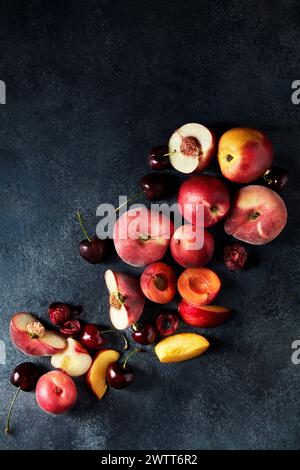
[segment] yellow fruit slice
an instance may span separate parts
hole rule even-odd
[[[161,362],[164,363],[179,362],[188,360],[198,356],[204,353],[208,349],[209,345],[208,340],[204,337],[198,334],[194,333],[180,333],[175,335],[167,337],[158,343],[155,348],[155,352]]]
[[[120,354],[114,350],[107,349],[99,351],[95,357],[93,362],[86,376],[88,384],[90,388],[98,398],[100,401],[105,394],[107,389],[106,376],[108,366],[119,359]]]

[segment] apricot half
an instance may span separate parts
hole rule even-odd
[[[178,290],[184,300],[194,305],[199,306],[209,304],[216,298],[221,286],[221,280],[215,272],[208,268],[188,268],[181,274],[178,280]]]
[[[175,335],[167,337],[158,343],[155,348],[155,352],[160,362],[165,363],[180,362],[188,360],[198,356],[204,353],[208,349],[209,345],[208,340],[204,337],[198,334],[194,333],[180,333]]]

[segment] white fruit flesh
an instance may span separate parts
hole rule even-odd
[[[198,167],[200,159],[205,157],[205,154],[213,147],[213,134],[204,126],[197,123],[190,123],[182,126],[174,132],[169,141],[170,164],[177,170],[186,174],[194,172]],[[186,137],[193,137],[198,140],[200,147],[200,155],[190,156],[185,155],[181,150],[182,139]]]
[[[65,372],[69,375],[73,377],[84,375],[88,370],[92,363],[92,359],[87,350],[77,341],[71,338],[67,338],[67,347],[63,351],[56,354],[52,356],[51,362],[52,366]]]
[[[66,342],[65,338],[64,338],[53,331],[47,331],[47,329],[44,335],[44,336],[40,338],[41,342],[50,346],[56,349],[64,349],[66,346]]]
[[[124,305],[120,302],[116,302],[116,308],[111,304],[111,300],[114,295],[117,301],[118,295],[118,287],[116,278],[114,272],[108,269],[105,274],[105,280],[110,296],[110,318],[112,323],[115,328],[120,330],[128,328],[129,322],[127,310]]]

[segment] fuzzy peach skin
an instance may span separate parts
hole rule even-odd
[[[239,190],[234,201],[231,211],[225,221],[224,229],[226,233],[233,236],[237,239],[255,245],[261,245],[269,243],[279,235],[285,226],[287,221],[287,212],[285,204],[281,197],[276,193],[270,189],[259,185],[249,185]]]
[[[27,312],[18,312],[12,316],[10,324],[10,333],[11,339],[16,348],[17,348],[25,354],[32,356],[50,356],[63,350],[67,344],[66,340],[63,336],[52,330],[45,330],[43,336],[33,338],[28,331],[28,325],[34,322],[39,322],[37,317]]]
[[[145,297],[140,287],[140,283],[138,277],[128,274],[107,270],[105,273],[105,280],[110,296],[109,295],[110,311],[110,319],[115,328],[120,329],[125,329],[138,321],[142,314],[145,302]]]
[[[170,266],[165,263],[161,262],[156,262],[146,267],[144,271],[141,276],[140,282],[142,291],[147,298],[152,301],[161,304],[165,304],[169,302],[174,298],[176,291],[176,275],[174,271]]]
[[[224,133],[220,139],[218,149],[218,159],[221,171],[224,177],[236,183],[249,183],[261,177],[267,169],[271,167],[273,160],[273,150],[271,142],[264,133],[256,129],[248,128],[234,128]]]
[[[66,373],[59,371],[50,371],[39,378],[36,388],[36,399],[39,406],[45,412],[57,415],[64,413],[73,407],[77,398],[77,390],[74,381]]]
[[[181,317],[184,321],[186,323],[193,326],[203,328],[213,328],[218,326],[222,324],[230,317],[232,313],[230,309],[226,307],[214,305],[210,305],[196,306],[189,303],[182,299],[178,306],[178,310]]]
[[[138,267],[143,267],[148,265],[163,258],[168,248],[174,229],[173,223],[167,217],[160,213],[140,206],[138,209],[132,209],[122,215],[118,220],[115,225],[113,238],[116,250],[121,259],[126,263]]]
[[[193,176],[184,181],[180,188],[178,199],[179,208],[180,212],[187,221],[194,225],[208,227],[213,225],[225,217],[229,210],[230,206],[230,197],[229,192],[224,182],[218,178],[208,175],[199,175],[197,176]],[[204,212],[204,221],[198,220],[197,213],[199,206],[203,206]]]
[[[190,267],[204,266],[209,262],[212,257],[214,250],[214,238],[207,230],[187,224],[180,227],[175,231],[171,240],[170,248],[173,257],[176,262],[185,268]],[[202,246],[198,248],[194,248],[196,244],[196,237],[202,240]],[[202,234],[195,235],[198,231],[202,231]]]

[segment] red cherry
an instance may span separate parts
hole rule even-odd
[[[94,350],[98,350],[102,348],[106,341],[104,337],[101,333],[100,329],[97,325],[93,324],[88,324],[83,327],[83,329],[80,338],[80,343],[89,349]]]
[[[122,389],[126,387],[132,383],[134,379],[134,374],[132,370],[127,368],[127,363],[130,357],[136,353],[144,351],[140,349],[135,349],[127,356],[122,366],[119,363],[115,362],[109,365],[107,371],[107,380],[110,386],[117,389]]]
[[[109,334],[113,334],[122,337],[124,342],[124,349],[128,349],[128,343],[126,338],[121,332],[113,330],[101,330],[98,325],[94,324],[86,324],[83,328],[80,338],[80,343],[86,347],[91,350],[100,350],[106,342],[106,338],[102,335]]]
[[[288,182],[288,171],[284,169],[277,167],[272,167],[265,172],[260,182],[271,189],[279,193],[283,191],[287,186]]]
[[[179,325],[179,319],[177,315],[170,310],[165,310],[160,313],[156,320],[156,327],[158,331],[161,336],[167,336],[173,334],[177,329]]]
[[[163,170],[171,167],[169,159],[168,148],[168,147],[163,145],[159,145],[152,148],[150,151],[148,158],[149,165],[151,169],[156,170]]]
[[[21,390],[25,392],[29,392],[35,389],[37,382],[39,378],[40,374],[38,367],[34,363],[30,362],[26,362],[18,365],[12,372],[10,380],[11,382],[17,389],[11,403],[8,414],[6,424],[5,431],[8,435],[10,431],[10,422],[12,410],[18,395]]]
[[[108,239],[101,239],[96,236],[89,237],[84,227],[81,214],[77,211],[77,217],[79,221],[82,230],[86,238],[79,243],[78,247],[81,257],[91,264],[98,264],[103,262],[108,255],[111,249],[111,241]]]
[[[150,173],[141,178],[140,183],[141,188],[144,190],[146,196],[148,200],[154,201],[166,198],[171,194],[172,188],[172,181],[170,175],[154,173]]]
[[[132,328],[133,328],[132,334],[131,334],[134,341],[140,344],[144,345],[148,345],[154,342],[157,336],[157,332],[155,328],[151,323],[147,322],[140,325],[138,325],[134,324]]]
[[[117,363],[113,363],[108,366],[107,373],[107,380],[110,386],[117,389],[122,389],[126,387],[132,383],[134,379],[134,374],[132,370],[128,369],[126,369],[121,365]]]

